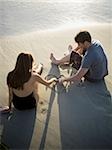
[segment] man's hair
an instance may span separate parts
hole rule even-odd
[[[74,40],[78,43],[81,42],[79,43],[84,43],[86,41],[91,42],[91,36],[89,32],[86,31],[82,31],[80,32],[75,36]]]

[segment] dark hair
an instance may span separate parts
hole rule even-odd
[[[86,31],[82,31],[80,32],[75,36],[74,40],[78,43],[81,42],[79,43],[84,43],[86,41],[91,42],[91,36],[89,32]]]
[[[31,71],[30,71],[32,68],[33,58],[31,54],[20,53],[17,58],[16,64],[14,70],[8,73],[7,78],[7,85],[10,87],[17,89],[23,89],[23,84],[29,80],[31,76]]]

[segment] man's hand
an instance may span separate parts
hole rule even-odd
[[[58,82],[61,84],[66,81],[67,81],[65,77],[62,77],[58,79]]]

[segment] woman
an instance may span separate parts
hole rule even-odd
[[[39,68],[34,70],[34,62],[33,58],[31,54],[24,53],[20,53],[17,59],[17,61],[14,70],[8,73],[7,78],[7,83],[9,91],[9,108],[7,110],[9,109],[10,112],[12,102],[14,106],[17,109],[22,110],[31,109],[36,107],[36,98],[35,93],[37,82],[38,82],[47,86],[49,86],[53,81],[57,81],[55,80],[57,79],[53,78],[49,80],[48,81],[43,79],[40,75],[40,74],[42,70],[42,65],[39,66]]]

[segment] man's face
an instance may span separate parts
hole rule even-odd
[[[85,50],[86,48],[84,43],[80,43],[79,41],[78,46],[79,48]]]

